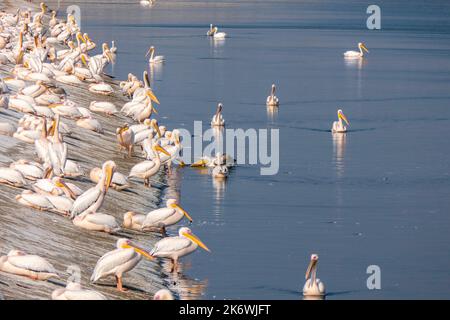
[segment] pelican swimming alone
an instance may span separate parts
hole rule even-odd
[[[164,62],[165,61],[165,57],[163,56],[154,56],[155,50],[154,46],[151,46],[148,51],[146,55],[146,57],[150,55],[149,62],[149,64],[159,64]]]
[[[183,256],[187,255],[195,251],[199,246],[210,253],[210,250],[198,237],[194,235],[190,229],[186,227],[179,228],[179,236],[172,237],[168,237],[164,238],[156,243],[153,249],[151,250],[150,255],[154,257],[167,258],[171,260],[172,264],[172,272],[177,270],[178,263],[178,259]]]
[[[218,27],[216,26],[214,27],[213,28],[212,33],[212,37],[215,39],[225,39],[227,36],[228,35],[224,32],[218,32]]]
[[[342,110],[340,108],[337,112],[338,117],[338,121],[335,121],[333,122],[331,131],[335,133],[343,133],[347,132],[347,128],[344,124],[343,122],[344,120],[346,124],[349,125],[349,122],[346,116],[344,115]]]
[[[16,250],[11,250],[8,255],[0,257],[0,271],[22,276],[28,277],[34,280],[47,280],[52,277],[59,278],[57,272],[53,266],[45,259],[39,256],[35,255],[28,255],[22,251]]]
[[[219,103],[217,107],[216,112],[211,121],[211,126],[214,127],[221,127],[225,125],[225,121],[223,118],[222,113],[223,107],[222,103]]]
[[[106,194],[108,190],[111,183],[112,177],[116,169],[116,164],[112,161],[106,161],[102,167],[102,176],[96,186],[91,188],[86,191],[76,199],[70,211],[71,213],[71,217],[74,218],[79,215],[88,212],[96,212],[100,208],[103,203]]]
[[[276,88],[275,84],[272,84],[271,90],[271,94],[267,97],[266,104],[267,106],[272,107],[278,107],[279,105],[279,99],[275,96],[275,92]]]
[[[317,265],[319,257],[317,254],[312,254],[310,262],[305,275],[306,282],[303,288],[303,296],[325,296],[325,285],[319,280],[321,279],[316,278],[317,274]]]
[[[142,230],[160,230],[162,234],[165,234],[166,227],[176,224],[180,221],[185,217],[192,223],[192,219],[188,213],[179,205],[176,199],[168,199],[166,202],[166,207],[157,209],[152,211],[147,214],[142,224]]]
[[[127,291],[123,288],[122,279],[123,274],[133,269],[139,262],[143,255],[150,260],[154,258],[151,256],[143,249],[134,244],[128,239],[121,238],[117,240],[116,249],[105,254],[99,259],[95,267],[92,275],[90,281],[95,282],[102,278],[113,275],[115,276],[117,284],[117,290],[122,291]]]
[[[366,46],[362,42],[358,43],[358,47],[359,51],[347,51],[343,54],[345,58],[361,58],[365,55],[364,54],[363,50],[369,53],[369,51]]]

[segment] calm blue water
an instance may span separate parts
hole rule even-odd
[[[227,128],[280,128],[280,170],[276,176],[259,176],[259,166],[242,166],[235,168],[225,185],[216,185],[209,175],[187,168],[173,172],[169,180],[168,194],[180,193],[182,206],[194,217],[193,231],[212,249],[212,253],[198,252],[184,260],[183,275],[166,277],[168,285],[182,297],[191,293],[207,299],[299,299],[310,254],[320,254],[319,276],[326,284],[330,299],[450,298],[450,232],[450,142],[450,3],[446,1],[377,1],[382,10],[382,31],[366,30],[366,8],[372,1],[178,1],[159,1],[153,8],[142,9],[136,0],[121,4],[97,4],[81,3],[83,27],[96,42],[115,40],[119,48],[118,62],[109,72],[121,80],[130,72],[140,75],[147,66],[145,54],[150,44],[168,59],[163,66],[152,71],[154,89],[162,103],[159,109],[159,120],[170,128],[177,127],[192,129],[194,120],[204,120],[206,128],[218,102],[223,102]],[[342,108],[349,119],[351,131],[344,137],[333,138],[329,130],[338,108]],[[345,50],[354,50],[358,41],[363,41],[371,51],[363,63],[346,63],[341,55]],[[277,114],[268,114],[264,102],[272,83],[277,83],[281,105]],[[381,267],[381,290],[368,290],[366,269],[370,264]],[[223,44],[214,44],[204,35],[210,23],[218,24],[229,36]]]

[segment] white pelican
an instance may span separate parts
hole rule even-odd
[[[148,6],[149,6],[153,5],[154,1],[155,0],[141,0],[140,3],[140,5],[145,6],[143,7]]]
[[[110,233],[116,232],[120,230],[120,227],[116,220],[113,216],[106,214],[95,212],[85,212],[73,218],[73,224],[81,228],[88,230],[95,231],[99,231],[103,232]]]
[[[97,112],[104,113],[108,115],[116,114],[118,112],[116,106],[112,103],[108,102],[92,101],[90,104],[89,109],[92,111]]]
[[[128,239],[122,238],[118,240],[116,245],[117,249],[109,252],[102,256],[98,261],[91,277],[91,282],[95,282],[102,278],[112,275],[115,276],[117,283],[117,289],[120,291],[126,291],[122,285],[122,278],[123,274],[133,269],[138,264],[142,257],[142,255],[149,259],[153,258],[143,249],[135,245]]]
[[[64,168],[64,175],[67,177],[75,177],[82,176],[84,173],[82,169],[77,163],[73,161],[68,159]]]
[[[53,131],[54,129],[53,135],[50,139],[50,143],[48,149],[48,156],[53,169],[55,175],[64,175],[64,169],[67,158],[67,145],[61,138],[59,131],[60,118],[59,114],[57,114],[53,124]]]
[[[136,177],[144,179],[144,185],[149,187],[150,183],[149,178],[154,175],[159,171],[161,164],[161,160],[158,152],[161,152],[165,154],[170,157],[170,153],[168,153],[165,149],[158,145],[159,144],[154,143],[152,147],[153,153],[154,151],[155,157],[151,160],[146,160],[139,163],[132,167],[130,171],[129,177]]]
[[[305,275],[306,282],[303,288],[303,296],[325,296],[325,285],[319,280],[321,279],[316,278],[317,274],[317,263],[319,258],[317,254],[312,254],[310,262]]]
[[[225,32],[218,32],[218,28],[216,25],[213,29],[213,35],[212,35],[214,39],[225,39],[227,35]]]
[[[151,46],[148,51],[146,55],[146,58],[149,54],[150,55],[149,62],[149,64],[157,64],[162,63],[165,61],[165,57],[163,56],[154,56],[155,50],[154,46]]]
[[[207,31],[206,35],[209,36],[213,36],[214,34],[214,28],[213,24],[210,24],[209,30]]]
[[[76,121],[76,125],[85,129],[93,131],[101,134],[104,132],[102,127],[99,121],[91,117],[86,117],[84,118],[79,119]]]
[[[111,183],[112,177],[116,169],[116,164],[112,161],[106,161],[102,167],[102,176],[96,186],[91,188],[86,191],[75,200],[71,209],[71,217],[73,218],[83,213],[88,212],[96,212],[100,208],[103,203],[106,194],[108,190]]]
[[[180,221],[185,217],[192,223],[192,219],[188,213],[179,205],[176,199],[168,199],[166,202],[166,207],[157,209],[152,211],[147,214],[145,219],[142,224],[142,230],[153,230],[157,229],[161,231],[161,233],[165,234],[166,227],[176,224]]]
[[[7,256],[0,257],[0,271],[22,276],[28,277],[34,280],[46,280],[53,277],[58,278],[59,277],[54,267],[45,259],[39,256],[35,255],[28,255],[22,251],[16,250],[11,250]]]
[[[179,228],[179,236],[171,237],[164,238],[156,243],[154,247],[150,253],[150,255],[154,257],[167,258],[171,259],[172,263],[172,272],[177,271],[178,259],[181,257],[189,254],[195,251],[195,249],[199,246],[205,250],[210,252],[209,248],[196,236],[192,232],[189,228],[185,227]]]
[[[191,163],[191,167],[211,167],[213,168],[219,165],[225,165],[229,168],[235,166],[236,160],[234,159],[229,155],[218,152],[215,157],[204,156],[202,157],[197,161],[192,164]]]
[[[89,91],[91,92],[100,94],[105,95],[111,95],[114,93],[114,89],[108,84],[103,82],[101,83],[91,84],[88,88]]]
[[[110,188],[111,187],[114,189],[119,191],[130,187],[130,185],[127,178],[124,174],[118,172],[114,172],[111,182]],[[98,183],[102,176],[102,172],[101,168],[96,167],[92,169],[91,168],[90,174],[89,176],[91,181],[95,183]]]
[[[37,180],[35,184],[32,185],[32,189],[36,192],[40,194],[47,195],[54,195],[58,196],[60,195],[64,195],[69,198],[75,199],[84,192],[81,189],[72,183],[66,182],[60,177],[56,176],[51,179],[41,179]]]
[[[55,207],[46,196],[38,193],[34,193],[30,190],[24,190],[23,192],[15,197],[16,201],[21,204],[28,207],[33,208],[37,210],[43,211],[47,211],[56,212],[56,208]]]
[[[344,52],[344,57],[347,58],[362,58],[364,55],[363,50],[369,53],[369,51],[364,44],[364,43],[359,42],[358,45],[359,51],[348,51]]]
[[[124,149],[128,151],[128,157],[131,157],[133,149],[134,141],[134,132],[132,131],[127,123],[126,123],[121,127],[116,129],[116,136],[119,143],[119,148],[120,152],[123,148]]]
[[[347,132],[347,128],[344,124],[343,122],[344,120],[346,124],[349,125],[349,122],[345,115],[343,113],[341,109],[337,110],[338,120],[333,122],[331,131],[337,133],[343,133]]]
[[[42,165],[38,163],[22,159],[19,160],[14,162],[10,164],[10,168],[18,171],[21,172],[24,177],[29,180],[37,180],[42,178],[44,174],[44,169]]]
[[[0,167],[0,184],[4,184],[16,187],[22,187],[28,184],[25,179],[25,178],[22,174],[22,173],[17,170],[9,168],[4,167]]]
[[[266,104],[267,106],[272,107],[278,107],[279,105],[279,99],[275,96],[275,92],[276,88],[275,84],[272,84],[271,90],[271,94],[267,97]]]
[[[228,177],[229,171],[227,166],[225,165],[218,165],[214,167],[212,171],[212,176],[217,179],[225,179]]]
[[[158,291],[154,294],[153,300],[174,300],[174,298],[172,294],[169,290],[165,289],[162,289]]]
[[[134,211],[129,211],[124,214],[123,223],[123,227],[128,229],[137,230],[142,230],[142,225],[146,217],[146,215],[133,212]]]
[[[53,291],[51,296],[52,300],[107,300],[107,298],[102,294],[98,292],[93,290],[83,289],[81,285],[78,283],[73,282],[69,282],[65,288],[57,289]]]
[[[223,126],[225,125],[225,121],[223,118],[222,113],[223,107],[222,103],[219,103],[217,107],[216,112],[212,119],[211,124],[211,126]]]

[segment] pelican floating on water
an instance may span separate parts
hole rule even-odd
[[[343,133],[347,132],[347,128],[344,124],[343,122],[344,120],[346,124],[349,125],[349,121],[348,120],[341,109],[340,108],[337,112],[338,117],[338,121],[334,121],[332,127],[331,131],[335,133]]]
[[[325,296],[325,285],[319,280],[321,279],[316,278],[317,274],[317,265],[319,257],[317,254],[312,254],[310,262],[305,275],[306,282],[303,288],[303,296]]]
[[[16,250],[11,250],[7,256],[0,257],[0,271],[22,276],[28,277],[34,280],[47,280],[52,277],[59,278],[59,277],[54,267],[45,259],[39,256],[35,255],[28,255],[22,251]]]
[[[223,118],[222,113],[223,107],[222,103],[219,103],[217,107],[216,112],[211,121],[211,126],[216,127],[220,127],[225,125],[225,121]]]
[[[109,252],[102,256],[98,261],[91,277],[91,282],[95,282],[102,278],[112,275],[116,276],[117,288],[120,291],[127,291],[123,288],[122,279],[123,274],[133,269],[139,262],[143,256],[149,259],[154,259],[145,250],[135,245],[128,239],[120,238],[116,244],[117,249]]]
[[[188,213],[179,205],[176,199],[168,199],[166,202],[166,207],[157,209],[152,211],[147,214],[142,224],[142,230],[150,230],[159,229],[164,235],[166,227],[173,225],[179,222],[185,217],[192,223],[192,219]]]
[[[275,96],[275,92],[276,88],[275,84],[272,84],[271,90],[271,94],[267,97],[266,104],[267,106],[272,107],[278,107],[279,105],[279,99]]]
[[[159,64],[164,62],[165,61],[165,57],[163,56],[154,56],[155,50],[154,46],[151,46],[148,51],[146,55],[146,57],[150,55],[149,62],[149,64]]]
[[[157,242],[152,250],[151,249],[150,255],[154,257],[167,258],[172,261],[172,272],[176,271],[178,264],[178,259],[183,256],[187,255],[195,251],[198,246],[209,252],[210,252],[209,248],[196,236],[192,233],[191,229],[185,227],[179,228],[179,235],[174,237],[168,237],[161,240]]]
[[[359,51],[348,51],[344,52],[344,57],[347,58],[361,58],[365,55],[364,54],[363,50],[369,53],[369,51],[367,48],[364,44],[364,43],[359,42],[361,43],[358,43],[358,47]]]

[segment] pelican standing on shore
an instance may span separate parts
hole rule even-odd
[[[94,213],[102,206],[105,196],[111,184],[112,177],[116,169],[116,164],[112,161],[106,161],[102,167],[102,174],[101,178],[95,187],[90,188],[77,198],[74,203],[70,211],[71,213],[71,217],[74,218],[79,215],[85,213],[89,212]]]
[[[359,42],[361,43],[358,43],[358,47],[359,51],[348,51],[344,52],[344,57],[347,58],[361,58],[365,55],[364,54],[363,50],[369,53],[369,51],[367,48],[364,44],[364,43]]]
[[[161,160],[158,152],[161,152],[165,154],[169,157],[172,155],[163,148],[157,144],[153,142],[152,149],[155,156],[152,160],[146,160],[139,163],[132,167],[130,171],[129,177],[136,177],[144,179],[144,186],[149,186],[150,184],[149,178],[154,175],[158,172],[161,166]]]
[[[319,280],[321,279],[316,278],[317,274],[317,265],[319,257],[317,254],[312,254],[310,262],[305,275],[306,282],[303,288],[303,296],[325,296],[325,285]]]
[[[347,128],[344,124],[343,122],[344,120],[346,124],[349,125],[349,122],[346,116],[344,115],[342,110],[340,108],[337,112],[338,117],[338,121],[335,121],[333,122],[331,131],[334,133],[343,133],[347,132]]]
[[[126,291],[122,284],[122,280],[123,274],[133,269],[139,262],[143,255],[150,260],[154,258],[143,249],[132,243],[129,239],[122,238],[117,241],[116,245],[117,249],[109,252],[104,255],[98,260],[90,280],[94,283],[100,279],[111,275],[115,276],[117,284],[117,290],[122,291]]]
[[[199,238],[192,233],[191,229],[185,227],[179,228],[179,235],[174,237],[168,237],[161,240],[156,243],[150,254],[152,257],[169,258],[172,263],[172,268],[171,272],[176,272],[178,265],[178,259],[195,251],[199,246],[210,253],[210,250]]]

